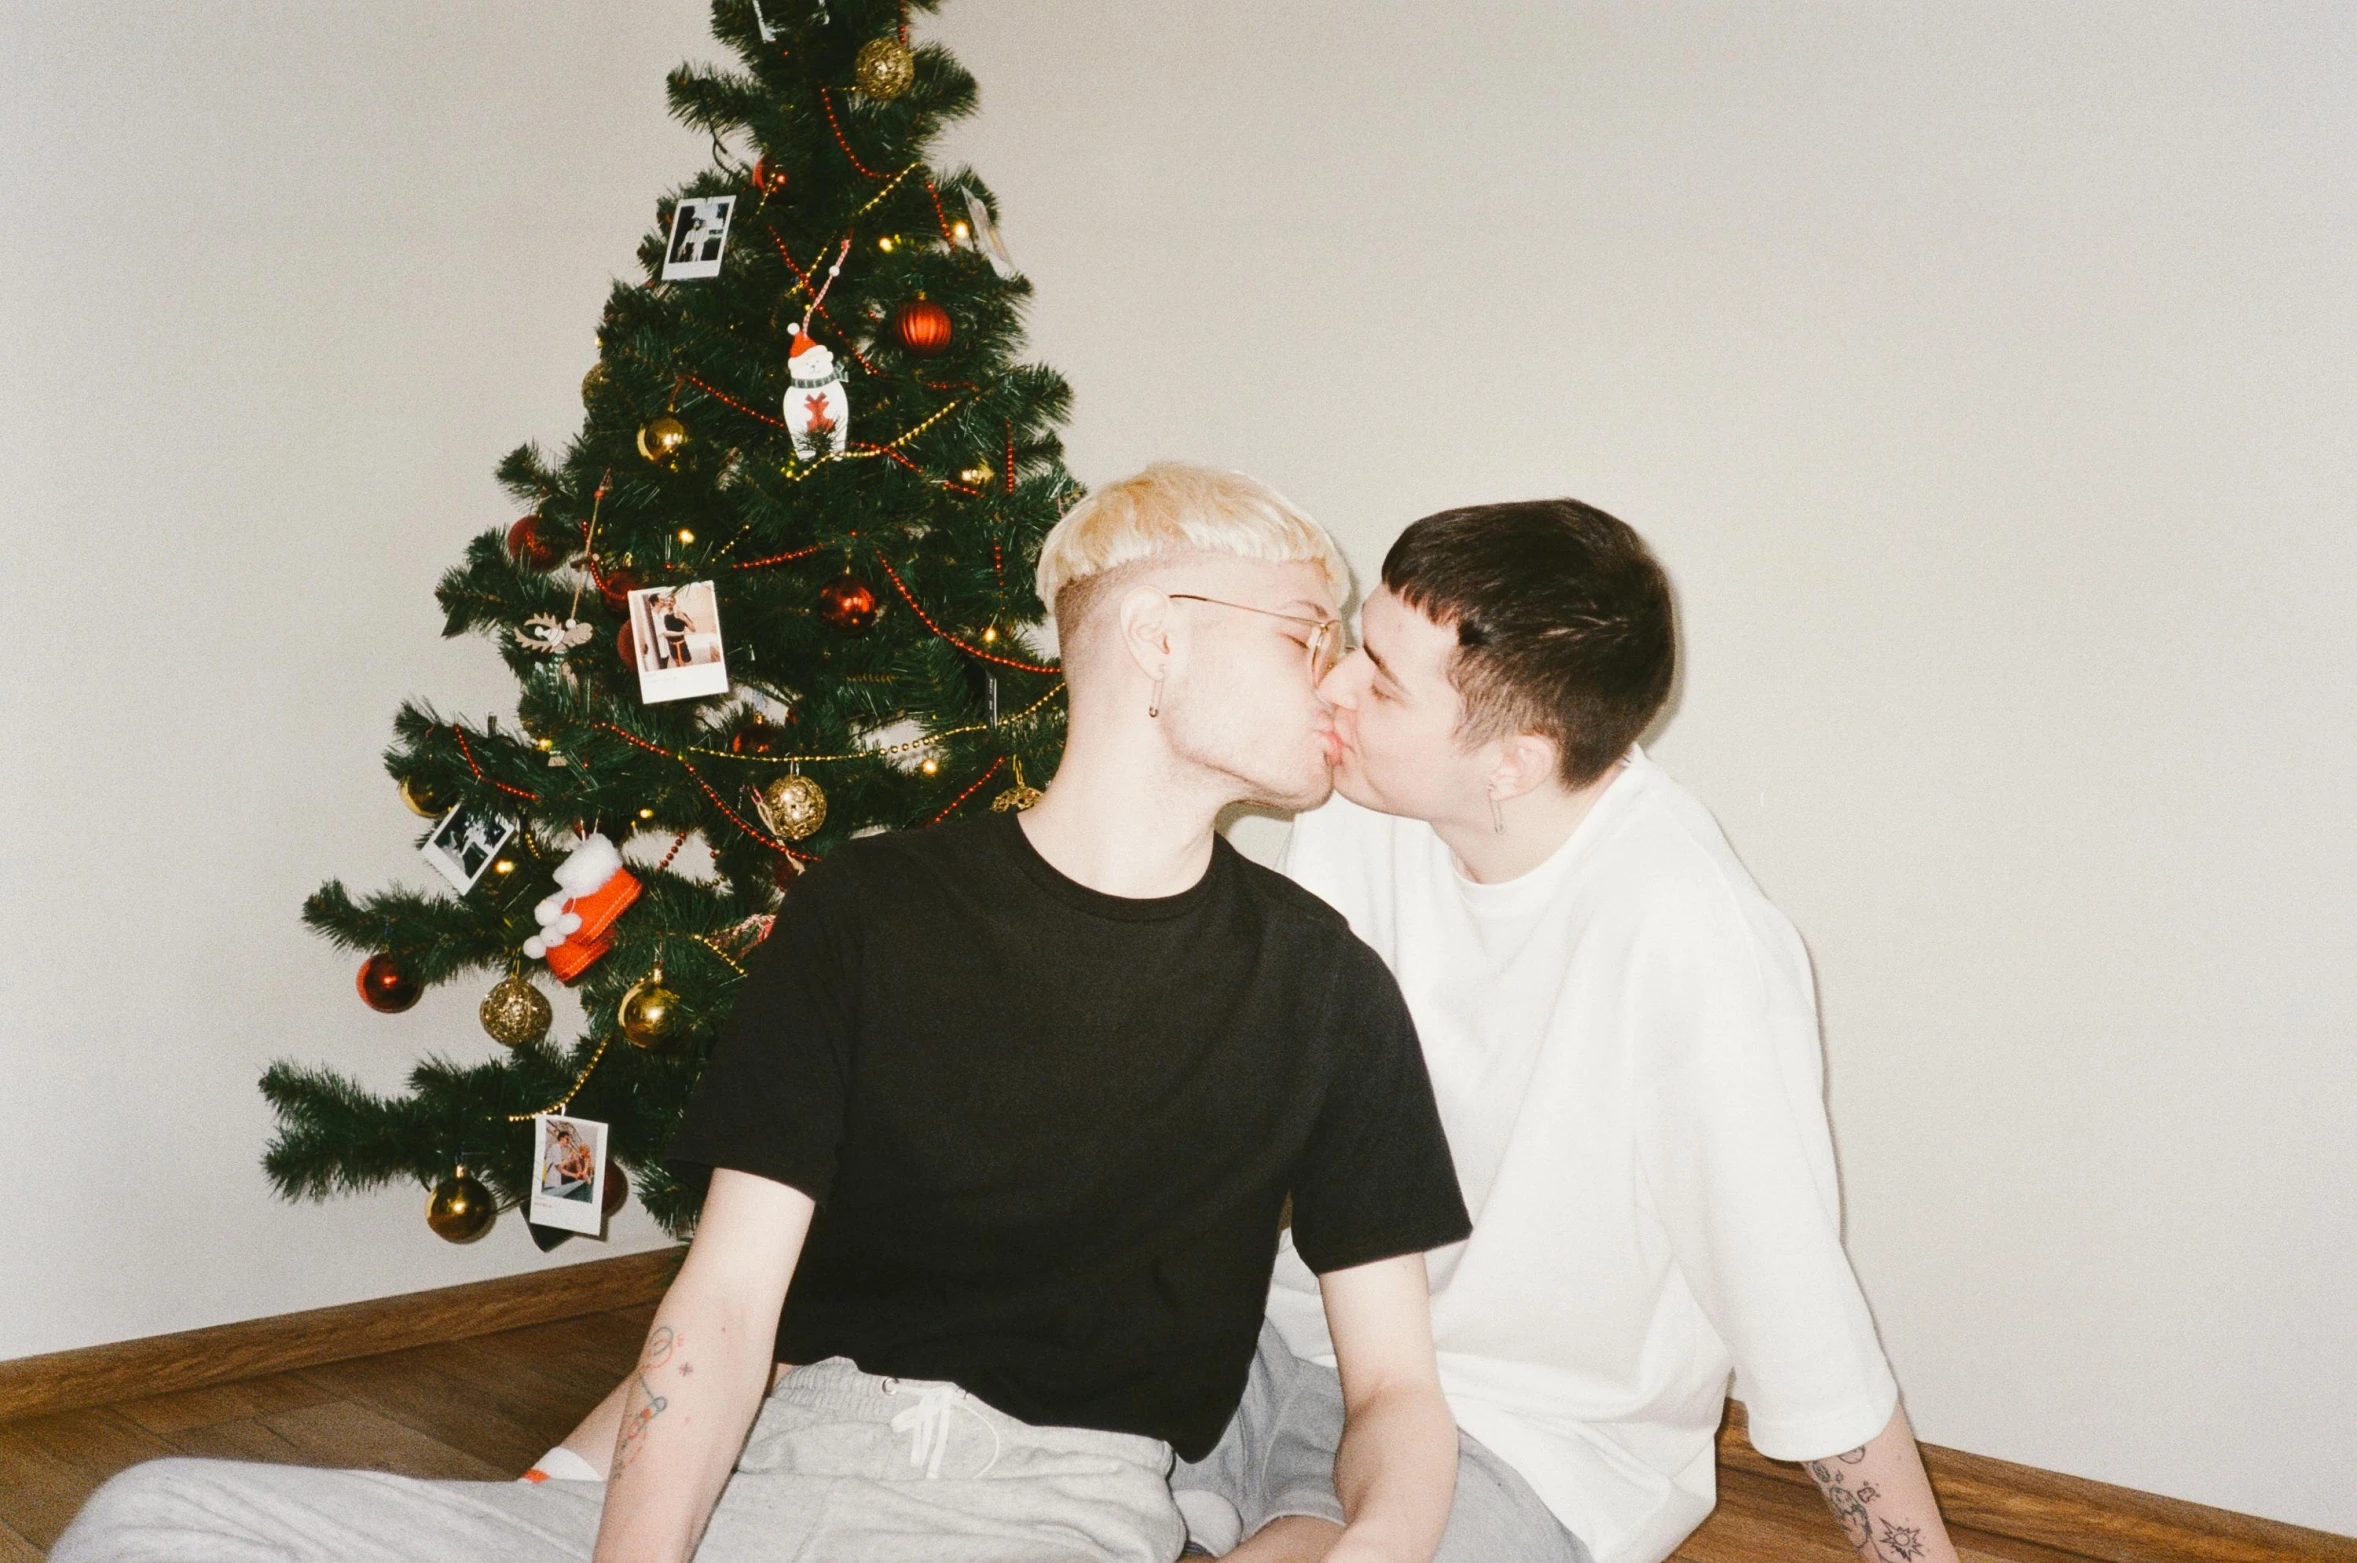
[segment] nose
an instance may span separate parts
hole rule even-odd
[[[1362,680],[1360,667],[1366,660],[1363,651],[1354,648],[1326,676],[1317,687],[1318,697],[1329,706],[1355,708]]]

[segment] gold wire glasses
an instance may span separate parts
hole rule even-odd
[[[1349,652],[1346,624],[1338,618],[1312,618],[1189,593],[1169,593],[1169,598],[1214,604],[1279,619],[1308,627],[1307,656],[1312,685],[1321,684]]]

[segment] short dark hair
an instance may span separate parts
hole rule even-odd
[[[1674,610],[1668,577],[1638,534],[1621,520],[1575,499],[1551,499],[1472,506],[1443,511],[1413,523],[1395,541],[1382,563],[1382,584],[1434,622],[1455,628],[1458,648],[1449,673],[1466,707],[1460,738],[1473,744],[1528,731],[1555,742],[1565,785],[1583,787],[1617,761],[1657,715],[1669,695],[1677,665]]]

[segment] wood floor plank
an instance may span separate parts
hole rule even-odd
[[[183,1454],[198,1457],[280,1463],[302,1463],[306,1455],[296,1444],[258,1419],[238,1419],[191,1428],[171,1435],[169,1440]]]
[[[521,1421],[499,1404],[499,1385],[450,1364],[448,1347],[421,1347],[384,1356],[351,1360],[304,1371],[307,1380],[472,1457],[505,1477],[520,1475],[553,1439],[542,1436],[546,1416]]]
[[[120,1402],[111,1408],[146,1430],[168,1440],[180,1432],[224,1422],[247,1419],[317,1404],[330,1397],[329,1393],[289,1372]]]
[[[617,1383],[636,1361],[651,1323],[651,1308],[638,1318],[639,1310],[627,1310],[474,1337],[475,1343],[520,1360],[529,1361],[583,1389],[595,1389],[592,1403]]]
[[[0,1424],[0,1521],[41,1548],[51,1545],[93,1490],[117,1471],[147,1459],[165,1457],[175,1452],[169,1445],[105,1408],[91,1408]]]
[[[40,1563],[44,1556],[44,1549],[37,1547],[29,1540],[5,1524],[0,1524],[0,1563]]]
[[[333,1399],[322,1404],[264,1418],[265,1425],[292,1443],[299,1461],[324,1466],[371,1469],[432,1479],[503,1480],[516,1474],[438,1440],[363,1404]]]

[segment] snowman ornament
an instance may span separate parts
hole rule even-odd
[[[797,330],[788,358],[789,383],[783,401],[783,416],[798,459],[807,461],[844,452],[847,443],[849,404],[841,370],[829,349],[814,342],[806,327]]]

